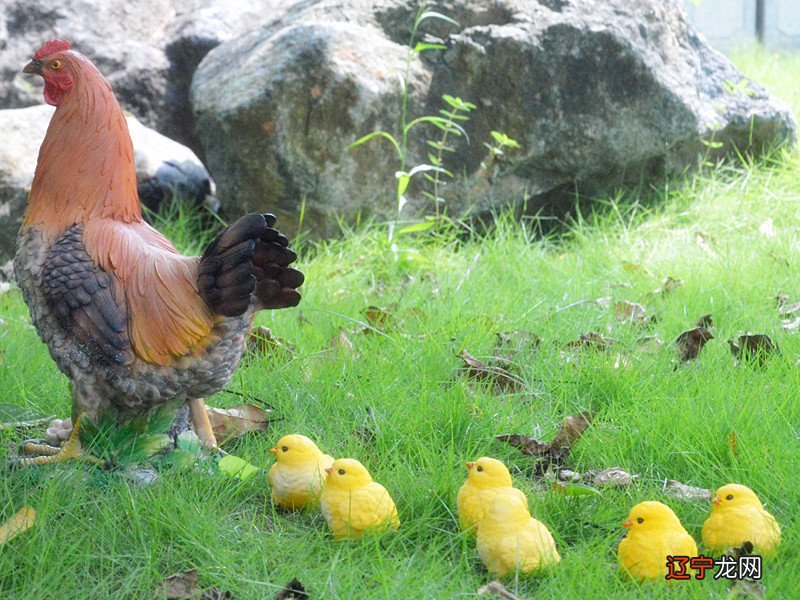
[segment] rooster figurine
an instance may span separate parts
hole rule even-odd
[[[303,282],[303,274],[289,266],[296,258],[285,236],[274,229],[274,215],[247,214],[219,234],[200,257],[183,257],[167,239],[143,220],[137,190],[132,145],[125,118],[108,82],[85,56],[71,49],[68,41],[56,40],[45,43],[22,71],[44,78],[44,101],[56,107],[43,142],[17,244],[14,270],[34,325],[60,370],[71,380],[73,431],[62,449],[32,445],[25,451],[41,455],[21,461],[24,466],[82,457],[80,428],[111,423],[117,428],[144,421],[168,407],[173,417],[182,404],[188,403],[193,426],[207,448],[216,446],[203,399],[225,387],[237,366],[256,311],[296,306],[301,298],[297,289]]]

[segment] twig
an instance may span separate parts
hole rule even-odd
[[[494,594],[508,600],[520,600],[520,598],[511,592],[501,583],[497,581],[493,581],[481,587],[477,591],[477,595],[482,596]]]

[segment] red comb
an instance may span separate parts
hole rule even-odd
[[[56,39],[47,42],[35,53],[34,60],[39,60],[56,52],[65,51],[70,49],[70,41]]]

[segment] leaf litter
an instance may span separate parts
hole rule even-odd
[[[251,431],[266,431],[269,425],[269,411],[252,404],[241,404],[227,409],[223,409],[212,407],[207,407],[209,421],[219,444],[236,437],[241,436]]]
[[[517,393],[525,387],[525,382],[517,373],[511,372],[519,370],[515,364],[503,358],[495,357],[489,362],[485,363],[475,358],[464,348],[458,355],[465,363],[458,369],[468,380],[490,384],[496,393]]]

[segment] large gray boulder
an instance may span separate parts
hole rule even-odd
[[[253,2],[242,0],[60,0],[7,0],[0,5],[0,108],[17,108],[39,104],[41,100],[41,83],[35,76],[23,75],[21,69],[45,40],[56,38],[69,39],[75,48],[90,58],[111,83],[122,105],[147,125],[199,152],[201,148],[193,134],[194,124],[188,101],[188,89],[196,66],[211,48],[257,26],[273,16],[273,7],[282,1]]]
[[[126,115],[133,143],[138,187],[142,203],[156,211],[162,202],[167,201],[176,193],[214,210],[220,206],[214,194],[215,185],[205,167],[191,150],[145,126],[132,115]],[[0,130],[3,134],[3,142],[0,146],[0,265],[13,256],[15,240],[21,221],[36,166],[39,148],[45,135],[54,108],[45,104],[21,109],[0,110]]]
[[[446,49],[414,59],[409,79],[409,116],[439,113],[442,93],[458,96],[478,105],[466,127],[471,143],[457,141],[446,165],[460,177],[444,194],[451,215],[487,211],[509,203],[535,211],[555,201],[556,211],[566,209],[561,200],[575,192],[596,193],[621,185],[659,180],[686,172],[702,159],[711,160],[739,151],[755,153],[795,139],[795,122],[787,107],[744,76],[694,31],[679,0],[448,0],[436,9],[458,20],[458,28],[436,19],[422,25],[425,39],[446,45]],[[190,90],[197,130],[226,213],[232,218],[244,212],[271,210],[280,213],[284,224],[296,222],[304,204],[304,228],[321,236],[337,232],[336,214],[352,220],[358,215],[388,217],[396,214],[394,173],[400,165],[390,144],[375,140],[350,151],[349,144],[374,129],[386,129],[397,135],[401,93],[395,73],[404,71],[410,30],[418,4],[415,0],[322,0],[297,4],[262,27],[210,50],[198,67]],[[522,148],[511,152],[499,175],[484,144],[496,129],[519,141]],[[407,168],[428,160],[426,140],[440,137],[436,128],[418,129],[410,136]],[[421,179],[411,193],[406,215],[434,212]]]

